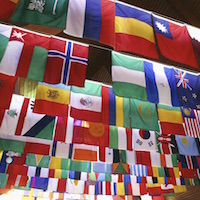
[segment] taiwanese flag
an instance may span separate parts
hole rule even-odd
[[[196,69],[200,68],[199,67],[196,59],[191,40],[190,36],[188,32],[187,27],[180,24],[174,23],[163,18],[153,15],[153,19],[155,32],[158,45],[159,48],[162,55],[170,60],[178,62],[184,64],[188,65]]]
[[[0,19],[7,20],[8,20],[14,11],[16,7],[18,0],[6,0],[2,1],[2,3],[0,7]]]
[[[47,83],[54,84],[62,83],[68,85],[73,85],[81,87],[84,87],[85,78],[86,74],[88,57],[88,45],[86,45],[68,40],[60,39],[55,37],[51,37],[46,66],[46,68],[43,81]]]
[[[17,78],[16,76],[11,76],[0,73],[0,94],[2,95],[1,98],[0,105],[0,109],[8,109],[11,101],[12,96],[15,86],[15,85]]]
[[[152,21],[151,16],[151,14],[144,11],[143,10],[120,3],[116,2],[115,5],[115,45],[114,49],[119,51],[123,51],[135,53],[148,57],[156,59],[158,59],[158,55],[156,47]]]

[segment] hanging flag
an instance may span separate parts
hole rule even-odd
[[[157,151],[157,147],[155,133],[154,131],[148,131],[137,129],[133,129],[133,148],[134,150],[149,151]]]
[[[73,152],[72,159],[76,160],[85,161],[97,161],[98,159],[97,155],[98,151],[98,147],[94,146],[92,146],[81,144],[74,144],[73,147]]]
[[[99,146],[105,147],[109,147],[109,136],[110,134],[109,127],[106,125],[98,123],[88,122],[89,127],[75,126],[74,125],[73,132],[73,138],[72,142],[78,144],[85,144]]]
[[[198,169],[199,167],[198,163],[197,158],[196,156],[190,156],[178,155],[178,158],[181,163],[182,168],[193,169]]]
[[[23,135],[23,136],[39,138],[51,140],[53,135],[55,117],[51,117],[46,115],[38,114],[36,114],[32,112],[33,108],[34,100],[33,98],[26,98],[22,96],[13,94],[11,102],[9,109],[2,113],[3,117],[3,119],[0,128],[0,133],[2,134],[17,135]],[[10,126],[7,125],[9,122]]]
[[[67,192],[71,194],[84,194],[84,183],[86,182],[82,181],[78,180],[80,181],[78,181],[70,179],[67,179],[66,189],[66,193]]]
[[[56,1],[52,0],[48,1],[42,0],[43,1],[35,0],[31,0],[29,1],[20,1],[20,2],[17,8],[13,14],[10,19],[14,22],[17,23],[24,22],[22,23],[27,23],[36,24],[44,26],[49,26],[57,28],[64,29],[66,24],[67,11],[68,7],[68,0],[60,1]]]
[[[102,86],[102,119],[104,124],[108,124],[110,125],[123,127],[128,128],[130,128],[130,105],[129,100],[128,98],[124,98],[117,96],[114,95],[112,87]]]
[[[87,82],[89,81],[85,82],[85,87],[83,88],[79,88],[75,86],[72,86],[71,88],[71,92],[70,103],[71,107],[70,116],[76,119],[77,119],[94,122],[102,122],[102,100],[101,93],[102,87],[99,83]]]
[[[194,156],[198,156],[199,154],[195,140],[195,138],[186,136],[180,136],[176,135],[176,140],[179,151],[179,153],[183,155]]]
[[[0,40],[1,44],[0,49],[0,61],[1,61],[7,47],[11,33],[12,29],[12,27],[8,25],[0,24]],[[9,1],[11,0],[7,0]],[[1,8],[3,8],[2,6]],[[0,13],[2,13],[1,11]]]
[[[114,23],[115,7],[115,3],[108,0],[99,0],[95,1],[89,0],[69,0],[68,10],[67,17],[66,28],[63,32],[69,35],[81,38],[86,38],[98,41],[102,43],[106,44],[110,46],[114,46]]]
[[[25,164],[28,166],[32,166],[47,168],[49,167],[50,156],[41,155],[37,154],[29,154],[29,152],[26,156],[26,160]]]
[[[31,177],[30,188],[34,188],[43,190],[47,190],[48,184],[48,178],[33,177]]]
[[[1,150],[10,151],[22,153],[24,152],[25,142],[16,140],[6,139],[0,138],[0,148]]]
[[[112,52],[112,81],[113,91],[115,95],[125,97],[134,98],[142,100],[147,100],[146,84],[145,80],[144,65],[144,61],[138,59],[133,57],[114,52]]]
[[[144,61],[144,65],[146,84],[148,101],[158,104],[158,103],[173,106],[180,106],[180,102],[177,91],[176,84],[174,76],[174,71],[172,68],[166,67],[162,64],[156,63],[155,62],[151,63],[146,61]]]
[[[200,111],[191,109],[192,108],[187,108],[183,107],[181,108],[183,117],[184,124],[183,124],[185,132],[185,134],[192,137],[199,138],[200,136]]]
[[[158,152],[162,154],[177,154],[179,153],[177,145],[175,138],[175,135],[169,134],[162,134],[162,135],[158,133],[156,133],[156,136],[158,148]]]
[[[17,79],[18,78],[14,76],[10,76],[5,74],[0,73],[0,92],[2,95],[2,97],[0,103],[0,109],[8,109],[12,98],[12,95],[14,91],[15,85]]]
[[[198,75],[197,75],[176,69],[175,72],[175,77],[177,88],[177,89],[181,103],[181,105],[188,108],[199,109],[200,109],[200,103],[199,96],[198,96],[200,92],[199,86],[200,84],[200,79]]]
[[[199,34],[200,36],[200,32],[199,28],[193,27],[195,26],[187,25],[187,29],[189,33],[190,37],[192,41],[192,43],[199,57],[200,57],[200,38]]]
[[[128,129],[120,127],[114,126],[109,126],[109,148],[114,149],[127,150],[131,150],[133,149],[132,142],[132,129]]]
[[[183,119],[180,107],[173,107],[160,104],[158,104],[157,107],[158,114],[158,118],[160,122],[162,134],[174,134],[185,135],[185,133],[183,127]]]
[[[148,57],[156,59],[158,59],[158,55],[155,42],[153,26],[151,16],[151,14],[141,9],[125,4],[116,2],[115,5],[115,48],[113,49],[120,51],[125,51],[139,54]]]
[[[164,57],[169,59],[173,61],[179,62],[179,63],[188,65],[196,69],[198,69],[199,68],[195,55],[190,37],[186,26],[182,24],[173,22],[164,18],[153,15],[153,20],[155,32],[156,37],[159,49],[161,53]]]
[[[84,84],[86,75],[88,56],[88,49],[89,49],[88,45],[87,45],[73,41],[61,39],[57,37],[51,37],[50,43],[47,60],[45,73],[44,75],[44,79],[43,81],[47,83],[54,84],[62,83],[68,85],[73,85],[81,87],[84,87]]]
[[[158,120],[156,108],[155,104],[146,101],[142,101],[135,99],[130,99],[131,117],[131,127],[133,128],[137,128],[145,130],[150,130],[159,131]]]
[[[46,143],[44,142],[46,141],[41,141],[40,143],[36,142],[38,143],[34,142],[36,143],[32,142],[25,142],[24,150],[24,154],[28,153],[33,154],[49,155],[50,151],[49,153],[50,149],[50,144]]]
[[[52,116],[67,116],[68,114],[68,105],[70,101],[70,88],[62,84],[53,85],[41,83],[39,83],[37,87],[36,93],[35,104],[34,102],[33,112],[42,114],[46,114]]]
[[[17,5],[18,1],[19,0],[5,0],[1,7],[0,8],[0,19],[6,20],[10,20],[9,19],[14,11]]]
[[[142,151],[135,151],[136,155],[136,164],[146,165],[147,166],[152,166],[151,163],[151,159],[150,152]]]

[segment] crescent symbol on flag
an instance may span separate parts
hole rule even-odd
[[[143,113],[142,112],[142,108],[146,105],[144,104],[140,104],[139,109],[139,114],[142,118],[146,120],[150,120],[150,118],[145,117]]]

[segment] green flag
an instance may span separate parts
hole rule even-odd
[[[30,166],[34,166],[39,167],[48,168],[49,166],[50,156],[46,156],[33,154],[27,154],[26,159],[26,165]]]
[[[7,25],[0,24],[0,45],[1,43],[0,48],[0,61],[1,61],[5,51],[8,44],[12,28],[11,26],[7,26]]]
[[[24,148],[25,144],[25,142],[21,141],[6,139],[0,138],[0,150],[11,151],[16,152],[23,153]]]
[[[66,27],[66,21],[68,6],[68,0],[64,0],[60,1],[56,0],[21,0],[16,10],[12,16],[11,17],[11,21],[19,23],[19,22],[35,24],[46,26],[49,26],[58,28],[63,29]]]
[[[80,172],[91,172],[91,163],[89,162],[84,162],[71,160],[70,166],[70,170]]]
[[[143,61],[132,57],[120,54],[121,53],[112,52],[112,81],[113,91],[115,95],[125,97],[143,100],[147,102],[146,82],[145,80],[144,65]]]
[[[131,127],[145,130],[150,130],[159,131],[158,118],[156,109],[156,105],[152,103],[146,101],[142,101],[134,99],[130,99],[131,115]]]

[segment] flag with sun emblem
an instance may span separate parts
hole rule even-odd
[[[149,102],[137,100],[135,99],[130,99],[131,117],[131,127],[133,128],[137,128],[145,130],[150,130],[159,131],[158,118],[155,104]]]
[[[159,48],[161,53],[164,57],[177,62],[188,65],[196,69],[198,69],[199,68],[195,55],[192,44],[191,39],[186,26],[182,24],[173,22],[164,18],[158,17],[160,16],[153,15],[153,20],[155,32],[156,37],[158,45]]]
[[[188,108],[199,109],[200,109],[200,95],[199,97],[200,91],[200,79],[199,75],[194,74],[187,71],[183,71],[176,69],[175,70],[175,77],[177,89],[179,96],[180,102],[181,100],[181,105]]]
[[[102,122],[102,99],[101,94],[102,88],[101,84],[87,81],[85,83],[85,87],[81,88],[74,86],[71,87],[71,91],[70,102],[71,107],[70,116],[76,119],[77,119],[94,122]]]
[[[176,135],[176,137],[175,137],[179,151],[179,153],[183,155],[194,156],[199,156],[199,152],[196,144],[195,138],[191,137],[184,136],[180,136]]]
[[[39,83],[37,87],[36,93],[35,104],[34,102],[33,112],[42,114],[46,114],[52,116],[67,116],[68,114],[68,105],[70,101],[70,88],[67,86],[63,84],[58,84],[52,85],[43,83]]]
[[[141,150],[150,151],[157,151],[157,147],[155,133],[154,131],[143,130],[139,129],[133,129],[133,149],[135,150],[139,150],[143,151]]]

